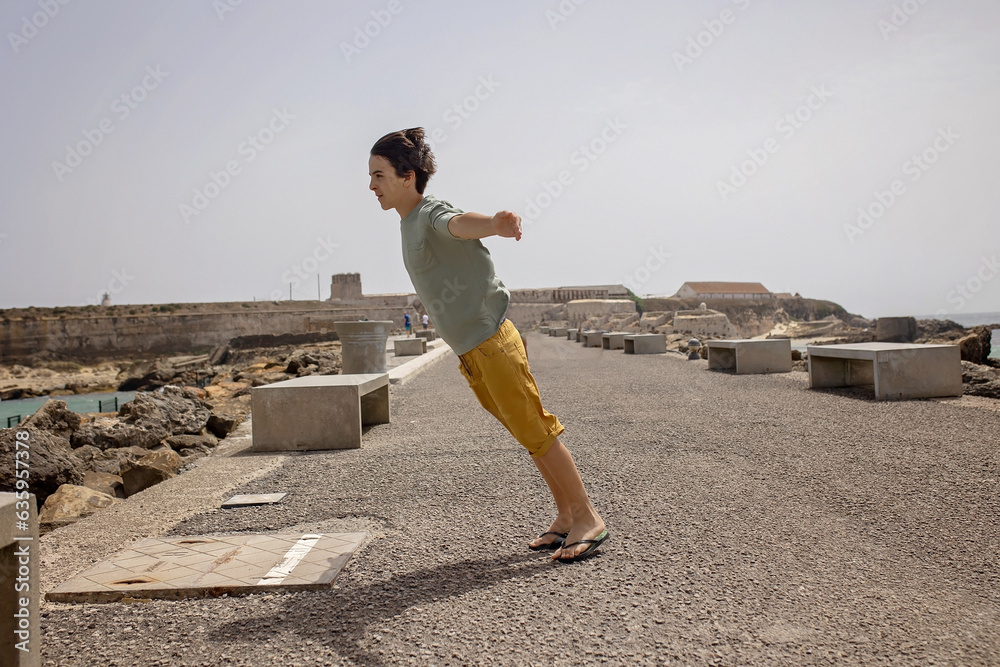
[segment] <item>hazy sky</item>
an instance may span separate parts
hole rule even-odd
[[[366,185],[369,147],[385,132],[420,125],[436,132],[439,171],[426,190],[466,210],[492,213],[505,208],[531,217],[522,240],[486,239],[501,277],[510,288],[623,282],[640,294],[673,294],[684,281],[761,281],[768,289],[833,300],[865,316],[1000,311],[1000,217],[997,212],[1000,142],[1000,6],[996,0],[804,0],[419,2],[408,0],[361,2],[218,0],[151,1],[7,0],[0,9],[2,110],[0,185],[0,307],[83,305],[110,289],[115,304],[288,298],[315,299],[318,274],[325,299],[333,273],[361,272],[365,293],[412,291],[401,260],[398,215],[382,211]]]

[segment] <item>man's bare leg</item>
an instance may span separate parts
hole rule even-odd
[[[605,524],[592,505],[569,450],[557,438],[547,453],[535,461],[540,469],[544,468],[548,472],[547,483],[550,477],[563,496],[572,520],[572,524],[565,542],[569,544],[585,539],[595,539],[605,528]],[[590,545],[584,544],[565,549],[560,549],[553,554],[553,558],[572,557],[584,551]],[[560,521],[563,511],[562,507],[556,521]],[[559,500],[558,495],[554,492],[558,506]]]
[[[553,532],[568,533],[573,523],[569,502],[567,497],[562,491],[555,479],[539,458],[531,457],[546,482],[553,496],[557,509],[557,516],[547,530]],[[557,541],[558,537],[551,535],[543,535],[533,540],[528,545],[532,547],[537,547]]]

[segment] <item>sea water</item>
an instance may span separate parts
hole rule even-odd
[[[46,396],[0,401],[0,428],[7,428],[9,422],[11,427],[15,425],[15,417],[20,416],[21,420],[32,414],[50,398],[65,401],[69,410],[78,413],[92,413],[101,410],[105,412],[117,411],[115,398],[119,407],[123,404],[134,399],[135,391],[131,392],[106,392],[60,396]]]

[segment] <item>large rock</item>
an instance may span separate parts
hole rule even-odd
[[[965,335],[965,329],[962,325],[950,320],[943,320],[931,319],[917,321],[917,342],[927,342],[931,340],[954,340]]]
[[[73,432],[80,427],[83,420],[81,416],[69,410],[65,401],[49,399],[35,413],[27,418],[20,426],[26,428],[47,431],[64,439],[69,440]]]
[[[138,460],[150,452],[147,448],[139,447],[132,447],[112,448],[103,451],[96,447],[89,445],[84,445],[73,450],[73,455],[80,460],[85,470],[120,475],[122,467],[127,463],[131,463]]]
[[[91,446],[101,450],[129,447],[139,447],[147,449],[157,444],[171,433],[162,425],[156,425],[150,424],[143,426],[121,422],[117,417],[110,418],[104,417],[82,425],[74,434],[71,441],[74,448],[86,446]]]
[[[133,463],[123,464],[121,478],[122,476],[126,498],[175,476],[182,466],[184,462],[180,455],[168,449],[149,453]]]
[[[169,384],[177,373],[176,369],[158,360],[152,361],[137,361],[119,373],[116,379],[119,391],[154,390]]]
[[[84,476],[82,485],[93,490],[121,499],[125,498],[124,486],[122,478],[115,474],[91,471],[87,471]]]
[[[207,424],[211,413],[208,406],[194,391],[172,387],[165,387],[162,393],[139,393],[134,400],[121,406],[117,418],[99,418],[83,425],[73,434],[72,443],[74,447],[89,445],[102,450],[123,447],[134,447],[152,448],[167,436],[190,433],[200,433]]]
[[[174,472],[162,465],[138,461],[130,465],[123,470],[122,476],[126,497],[129,497],[175,476]]]
[[[175,387],[164,387],[162,392],[137,394],[135,400],[125,404],[119,410],[118,417],[122,422],[146,428],[161,428],[167,431],[168,435],[191,434],[200,433],[205,426],[211,414],[209,406],[192,390]]]
[[[989,398],[1000,399],[1000,371],[990,366],[978,365],[964,360],[962,361],[963,373],[964,393],[970,395],[981,396]]]
[[[0,468],[0,491],[16,492],[16,457],[18,451],[27,451],[28,491],[36,495],[38,503],[42,503],[63,484],[78,484],[82,482],[84,469],[79,459],[74,456],[68,440],[47,431],[28,429],[30,436],[27,449],[17,447],[16,433],[24,429],[0,429],[0,461],[4,461]]]
[[[183,457],[186,457],[198,454],[207,454],[217,446],[218,440],[214,435],[208,433],[204,435],[187,435],[171,436],[162,442],[167,445]]]
[[[235,415],[222,412],[216,412],[211,415],[206,425],[208,431],[218,438],[223,440],[230,433],[237,428],[243,419],[243,415]]]
[[[46,499],[39,513],[39,523],[48,526],[57,526],[69,524],[98,511],[115,503],[116,499],[110,495],[82,486],[70,484],[64,484]]]
[[[972,333],[958,340],[956,344],[960,347],[961,355],[961,360],[976,364],[982,364],[984,359],[983,354],[982,342],[978,334]]]

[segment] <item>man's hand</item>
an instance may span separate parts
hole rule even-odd
[[[521,237],[521,218],[517,214],[507,211],[500,211],[494,215],[490,222],[492,228],[495,234],[502,237],[513,238],[519,241]]]

